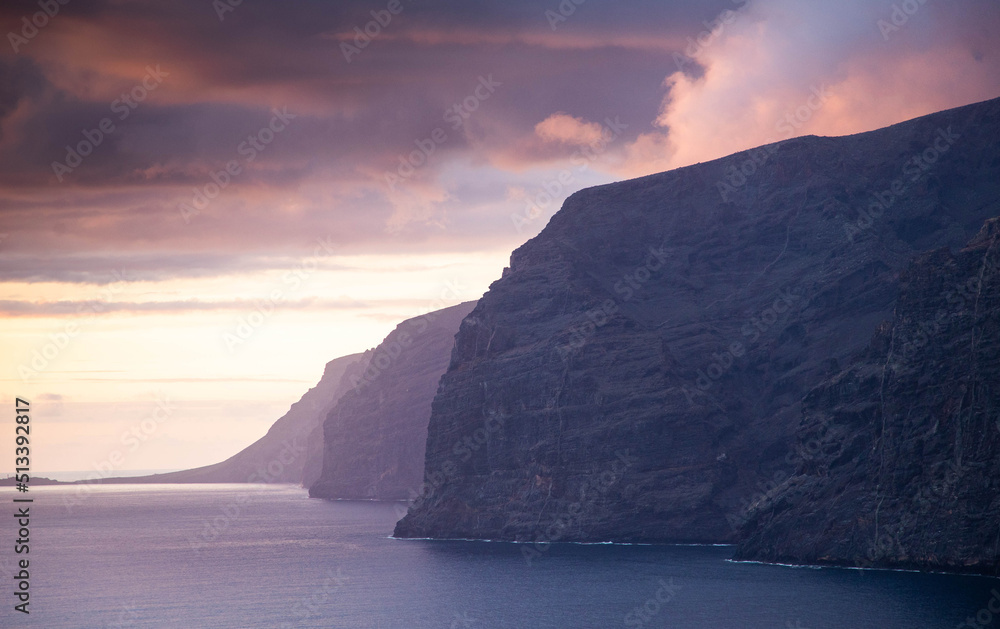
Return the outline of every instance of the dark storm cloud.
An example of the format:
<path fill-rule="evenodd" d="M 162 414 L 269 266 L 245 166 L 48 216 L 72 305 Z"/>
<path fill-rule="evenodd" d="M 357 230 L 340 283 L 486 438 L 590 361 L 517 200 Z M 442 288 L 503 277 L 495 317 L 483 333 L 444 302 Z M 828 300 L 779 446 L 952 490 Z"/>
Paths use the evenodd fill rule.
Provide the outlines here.
<path fill-rule="evenodd" d="M 558 114 L 585 127 L 612 118 L 628 125 L 611 154 L 638 144 L 654 152 L 629 151 L 633 163 L 656 163 L 666 129 L 654 127 L 673 95 L 663 81 L 677 69 L 675 58 L 724 9 L 745 5 L 731 0 L 609 2 L 605 0 L 488 2 L 399 0 L 400 12 L 384 25 L 371 26 L 373 10 L 384 20 L 388 0 L 339 2 L 246 0 L 220 15 L 209 0 L 92 2 L 71 0 L 15 53 L 8 42 L 0 46 L 0 229 L 11 237 L 0 242 L 0 254 L 18 254 L 6 278 L 82 277 L 59 269 L 83 257 L 110 252 L 160 254 L 163 276 L 203 273 L 196 256 L 207 251 L 220 256 L 213 270 L 244 263 L 240 256 L 293 255 L 317 235 L 334 240 L 344 253 L 465 250 L 514 244 L 507 213 L 493 215 L 482 210 L 504 193 L 494 180 L 464 184 L 458 198 L 440 182 L 446 169 L 457 162 L 514 174 L 568 159 L 578 147 L 567 141 L 540 138 L 535 127 Z M 433 155 L 397 189 L 388 189 L 385 176 L 440 129 Z M 788 11 L 811 12 L 808 5 L 758 0 L 736 25 L 749 33 L 757 22 Z M 54 169 L 107 118 L 115 126 L 71 172 Z M 23 18 L 38 11 L 37 3 L 18 0 L 0 6 L 0 33 L 21 32 Z M 181 215 L 182 204 L 192 205 L 232 161 L 240 167 L 221 193 L 195 215 Z M 856 44 L 845 38 L 818 51 L 833 65 Z M 462 102 L 475 102 L 475 112 L 454 126 L 445 112 Z M 250 160 L 240 147 L 262 132 L 271 141 Z M 367 26 L 379 33 L 346 60 L 343 47 L 365 43 L 354 35 Z M 294 116 L 280 132 L 265 131 L 278 110 Z M 122 96 L 144 95 L 125 119 L 118 118 Z M 781 69 L 754 68 L 763 90 Z M 721 99 L 708 111 L 721 120 L 735 99 Z M 699 60 L 728 63 L 720 43 Z M 677 94 L 698 111 L 699 86 Z M 486 100 L 472 100 L 484 80 L 496 85 Z M 53 264 L 41 264 L 31 252 L 48 251 Z M 146 91 L 150 68 L 163 77 Z"/>
<path fill-rule="evenodd" d="M 406 186 L 415 203 L 433 195 L 438 169 L 453 159 L 544 161 L 560 156 L 560 147 L 532 152 L 517 148 L 540 121 L 558 111 L 599 120 L 612 115 L 636 121 L 653 119 L 663 96 L 662 80 L 671 45 L 725 3 L 584 3 L 554 29 L 545 11 L 559 11 L 559 2 L 403 2 L 403 11 L 358 55 L 345 60 L 342 35 L 365 26 L 385 2 L 311 2 L 269 3 L 246 0 L 219 19 L 211 2 L 88 2 L 73 0 L 15 52 L 6 47 L 0 57 L 0 231 L 17 235 L 0 244 L 0 250 L 21 255 L 6 258 L 4 279 L 89 281 L 95 269 L 80 264 L 100 251 L 159 252 L 160 276 L 194 276 L 248 266 L 244 255 L 294 253 L 316 233 L 335 240 L 345 252 L 468 249 L 487 245 L 498 230 L 508 237 L 507 216 L 489 217 L 479 223 L 455 220 L 450 231 L 402 218 L 387 233 L 387 224 L 404 202 L 388 198 L 383 178 L 438 128 L 448 137 Z M 229 188 L 191 221 L 181 221 L 179 212 L 233 160 L 242 167 Z M 275 110 L 285 110 L 295 117 L 250 163 L 239 148 L 268 125 Z M 484 78 L 500 85 L 460 127 L 444 112 L 473 95 Z M 0 9 L 2 32 L 19 32 L 23 17 L 39 10 L 33 2 L 10 2 Z M 122 95 L 135 94 L 151 67 L 164 77 L 120 120 Z M 99 131 L 103 120 L 114 126 L 78 165 L 67 171 L 73 152 Z M 472 211 L 486 193 L 471 191 L 462 200 Z M 207 267 L 198 260 L 199 251 L 223 252 Z M 46 260 L 29 254 L 37 250 L 60 251 Z"/>
<path fill-rule="evenodd" d="M 287 164 L 297 156 L 314 166 L 380 169 L 444 122 L 445 109 L 469 96 L 481 76 L 493 75 L 504 88 L 478 116 L 485 126 L 505 131 L 498 144 L 512 132 L 523 134 L 555 110 L 599 118 L 612 113 L 648 121 L 658 110 L 667 48 L 654 52 L 628 42 L 645 38 L 670 44 L 714 12 L 702 3 L 673 4 L 667 10 L 657 3 L 584 4 L 553 32 L 544 11 L 558 10 L 558 3 L 406 3 L 402 14 L 348 64 L 333 33 L 348 33 L 372 20 L 370 12 L 382 10 L 380 3 L 242 3 L 220 23 L 207 1 L 169 3 L 88 4 L 88 10 L 60 13 L 16 57 L 20 68 L 25 57 L 38 57 L 48 76 L 8 84 L 0 104 L 24 102 L 27 109 L 17 122 L 18 137 L 0 146 L 4 185 L 41 185 L 54 182 L 51 165 L 108 116 L 117 128 L 70 179 L 78 185 L 131 184 L 138 179 L 185 184 L 200 178 L 220 160 L 230 159 L 241 139 L 258 130 L 271 107 L 286 107 L 299 116 L 295 140 L 286 139 L 261 158 L 271 164 Z M 124 122 L 110 111 L 113 101 L 139 83 L 147 63 L 170 75 Z M 12 25 L 32 8 L 31 2 L 5 6 L 3 22 Z M 468 150 L 466 137 L 459 133 L 442 151 Z M 10 75 L 15 61 L 5 51 L 0 72 Z M 434 45 L 419 42 L 427 31 L 446 37 Z M 298 180 L 310 173 L 308 167 L 292 168 L 286 177 Z"/>

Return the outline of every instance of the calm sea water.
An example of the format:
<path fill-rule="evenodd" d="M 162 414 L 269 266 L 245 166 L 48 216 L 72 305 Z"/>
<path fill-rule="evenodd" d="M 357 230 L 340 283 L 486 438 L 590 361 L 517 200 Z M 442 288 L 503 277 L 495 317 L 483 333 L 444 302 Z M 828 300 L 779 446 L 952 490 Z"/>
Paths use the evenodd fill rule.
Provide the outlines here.
<path fill-rule="evenodd" d="M 395 540 L 387 538 L 397 517 L 394 504 L 309 500 L 302 489 L 275 487 L 163 485 L 98 487 L 80 501 L 72 487 L 32 487 L 30 617 L 15 613 L 10 585 L 0 588 L 0 626 L 46 628 L 281 628 L 478 629 L 507 628 L 609 629 L 618 627 L 779 629 L 954 628 L 987 608 L 998 580 L 912 573 L 792 568 L 726 562 L 730 548 L 554 545 L 528 564 L 518 544 Z M 12 543 L 2 544 L 0 567 L 13 558 Z M 0 535 L 9 540 L 14 532 L 11 522 L 0 523 Z"/>

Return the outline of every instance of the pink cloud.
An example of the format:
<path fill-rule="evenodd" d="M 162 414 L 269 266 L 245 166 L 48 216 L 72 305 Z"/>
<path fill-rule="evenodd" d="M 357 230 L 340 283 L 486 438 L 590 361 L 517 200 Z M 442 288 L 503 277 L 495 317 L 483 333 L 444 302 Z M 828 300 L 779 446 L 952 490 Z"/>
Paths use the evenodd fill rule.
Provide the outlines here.
<path fill-rule="evenodd" d="M 581 118 L 559 112 L 550 116 L 536 125 L 534 129 L 537 136 L 544 140 L 564 143 L 579 146 L 588 145 L 598 141 L 602 135 L 602 128 L 600 124 L 588 122 Z"/>
<path fill-rule="evenodd" d="M 764 144 L 802 135 L 842 135 L 870 130 L 941 110 L 1000 96 L 1000 39 L 988 35 L 1000 28 L 1000 9 L 967 2 L 924 4 L 895 31 L 879 27 L 892 21 L 892 6 L 857 0 L 808 6 L 788 0 L 760 0 L 734 14 L 714 35 L 707 32 L 686 51 L 705 70 L 699 77 L 676 69 L 667 76 L 668 93 L 653 129 L 641 135 L 628 149 L 628 158 L 618 174 L 636 176 L 705 161 Z M 685 68 L 690 58 L 679 58 Z"/>

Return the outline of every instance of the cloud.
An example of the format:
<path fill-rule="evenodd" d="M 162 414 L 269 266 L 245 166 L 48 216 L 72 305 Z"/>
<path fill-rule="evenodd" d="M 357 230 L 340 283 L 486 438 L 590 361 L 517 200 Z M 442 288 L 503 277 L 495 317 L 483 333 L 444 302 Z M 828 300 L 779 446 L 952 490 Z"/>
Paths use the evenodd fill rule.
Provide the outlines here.
<path fill-rule="evenodd" d="M 803 3 L 790 0 L 757 0 L 720 20 L 714 31 L 695 33 L 665 82 L 669 90 L 655 123 L 658 130 L 646 132 L 632 144 L 622 174 L 639 175 L 720 157 L 745 149 L 799 135 L 840 135 L 870 130 L 929 113 L 1000 96 L 1000 40 L 994 36 L 1000 26 L 1000 5 L 969 0 L 944 3 L 913 3 L 913 14 L 898 14 L 898 2 L 855 0 L 833 3 Z"/>
<path fill-rule="evenodd" d="M 673 52 L 684 44 L 674 33 L 644 34 L 618 34 L 603 32 L 563 32 L 529 31 L 523 32 L 499 30 L 495 27 L 480 30 L 466 27 L 460 30 L 448 30 L 436 28 L 416 28 L 384 33 L 378 36 L 380 41 L 404 42 L 424 46 L 506 46 L 515 45 L 554 50 L 590 50 L 615 48 L 654 52 Z M 322 37 L 344 43 L 353 44 L 358 36 L 354 30 L 338 32 L 323 33 Z"/>
<path fill-rule="evenodd" d="M 271 255 L 225 254 L 201 252 L 197 253 L 56 255 L 0 255 L 0 281 L 15 282 L 60 282 L 97 285 L 101 286 L 121 282 L 153 282 L 178 278 L 190 279 L 293 269 L 301 266 L 304 258 L 287 255 Z M 357 266 L 322 258 L 309 258 L 309 265 L 323 271 L 358 271 Z"/>
<path fill-rule="evenodd" d="M 448 273 L 483 289 L 511 250 L 542 227 L 566 196 L 583 187 L 708 159 L 763 143 L 791 133 L 851 133 L 998 95 L 998 3 L 984 0 L 796 2 L 785 0 L 649 0 L 572 3 L 555 0 L 402 0 L 406 8 L 348 63 L 339 45 L 385 4 L 369 0 L 242 2 L 221 22 L 209 0 L 72 0 L 18 53 L 0 45 L 0 317 L 10 318 L 25 357 L 32 332 L 44 340 L 52 319 L 95 310 L 85 298 L 111 294 L 116 270 L 126 272 L 129 290 L 100 301 L 109 325 L 95 325 L 78 351 L 94 348 L 85 361 L 66 363 L 85 372 L 49 371 L 65 388 L 95 372 L 68 400 L 157 383 L 213 382 L 226 389 L 261 374 L 284 373 L 303 383 L 336 351 L 347 354 L 379 341 L 386 325 L 425 308 L 433 279 Z M 301 313 L 272 336 L 256 339 L 260 363 L 248 354 L 233 362 L 187 331 L 252 311 L 255 303 L 244 298 L 311 255 L 318 237 L 331 244 L 330 255 L 319 261 L 316 285 L 281 305 Z M 260 401 L 298 397 L 298 386 L 267 377 L 238 392 L 239 403 L 220 411 L 220 398 L 192 411 L 199 433 L 225 434 L 234 452 L 284 410 Z M 108 417 L 145 417 L 150 403 L 113 407 L 107 399 L 63 413 L 78 428 L 48 452 L 66 469 L 80 468 L 108 451 L 103 440 L 88 435 Z M 203 438 L 180 449 L 168 433 L 163 452 L 134 467 L 176 467 L 216 461 L 219 444 Z M 108 117 L 116 127 L 59 183 L 52 168 Z M 396 190 L 384 179 L 440 128 L 448 136 Z M 275 107 L 297 116 L 250 161 L 239 146 L 266 128 Z M 490 74 L 503 85 L 454 126 L 444 117 Z M 123 119 L 111 108 L 158 65 L 167 76 Z M 185 221 L 178 208 L 206 191 L 233 160 L 241 170 L 194 216 Z M 19 29 L 23 17 L 38 12 L 37 0 L 0 2 L 0 34 Z M 628 127 L 599 153 L 580 157 L 608 118 Z M 894 4 L 920 7 L 884 38 L 877 21 L 892 18 Z M 551 22 L 545 13 L 575 7 L 565 21 Z M 135 362 L 146 342 L 157 360 Z M 147 330 L 154 314 L 170 324 Z M 736 8 L 720 30 L 716 16 Z M 241 371 L 230 383 L 212 377 Z"/>
<path fill-rule="evenodd" d="M 341 253 L 434 252 L 517 246 L 508 230 L 495 228 L 498 220 L 475 221 L 491 203 L 492 180 L 506 172 L 569 156 L 563 147 L 539 142 L 518 153 L 519 141 L 535 137 L 534 126 L 558 110 L 595 121 L 614 114 L 630 120 L 650 120 L 662 95 L 658 66 L 669 57 L 670 44 L 706 11 L 690 1 L 667 9 L 649 3 L 640 29 L 631 10 L 594 6 L 552 32 L 537 2 L 412 5 L 363 54 L 347 64 L 329 33 L 348 31 L 370 19 L 368 3 L 245 5 L 219 22 L 209 5 L 192 0 L 166 4 L 95 2 L 86 10 L 68 5 L 17 57 L 0 48 L 0 231 L 11 236 L 0 244 L 0 255 L 24 254 L 3 270 L 7 278 L 31 280 L 59 276 L 90 281 L 72 263 L 76 258 L 111 249 L 128 256 L 162 252 L 163 274 L 185 272 L 170 257 L 190 256 L 192 275 L 213 271 L 196 261 L 203 254 L 258 256 L 292 254 L 319 234 L 333 239 Z M 399 192 L 387 190 L 383 177 L 438 127 L 449 137 Z M 189 222 L 178 210 L 234 159 L 242 170 L 225 190 Z M 273 107 L 285 107 L 298 117 L 249 163 L 238 147 L 267 125 Z M 60 184 L 52 168 L 107 117 L 116 127 Z M 149 65 L 170 74 L 124 121 L 111 111 L 112 103 L 140 83 Z M 444 117 L 445 111 L 473 93 L 481 76 L 492 75 L 503 85 L 456 129 Z M 446 180 L 456 164 L 489 165 L 495 171 L 488 186 Z M 0 21 L 13 24 L 36 6 L 21 2 L 0 7 Z M 57 251 L 65 269 L 46 271 L 57 261 L 33 260 L 28 253 Z M 499 37 L 480 42 L 479 35 L 490 32 Z"/>
<path fill-rule="evenodd" d="M 501 192 L 511 185 L 535 191 L 576 156 L 609 117 L 629 126 L 589 167 L 606 178 L 644 174 L 715 157 L 784 137 L 777 122 L 807 106 L 814 89 L 827 89 L 829 96 L 793 133 L 848 134 L 998 94 L 997 4 L 964 0 L 926 3 L 885 41 L 876 22 L 892 15 L 892 2 L 796 3 L 789 0 L 755 0 L 744 7 L 731 0 L 583 4 L 554 30 L 544 15 L 559 2 L 411 3 L 349 64 L 340 52 L 338 37 L 371 20 L 369 2 L 242 4 L 221 23 L 208 2 L 181 0 L 175 3 L 70 2 L 18 56 L 0 49 L 0 229 L 4 279 L 89 281 L 102 270 L 75 262 L 113 252 L 141 260 L 147 277 L 200 276 L 229 272 L 234 264 L 266 266 L 270 257 L 296 254 L 319 234 L 335 242 L 339 253 L 449 252 L 520 245 L 505 223 L 518 205 Z M 112 116 L 111 104 L 158 64 L 170 75 L 111 134 L 59 185 L 51 167 L 104 118 Z M 438 128 L 448 135 L 415 174 L 393 191 L 384 178 Z M 221 194 L 188 223 L 178 211 L 235 159 L 242 169 Z M 287 107 L 297 118 L 249 162 L 238 147 L 268 124 L 274 107 Z M 473 94 L 481 76 L 491 75 L 503 85 L 455 128 L 444 114 Z M 0 23 L 13 28 L 37 5 L 19 0 L 0 7 Z M 735 6 L 735 20 L 713 35 L 713 17 Z M 674 56 L 689 51 L 694 61 L 678 70 Z M 60 252 L 48 261 L 36 252 Z"/>
<path fill-rule="evenodd" d="M 598 141 L 602 135 L 602 125 L 588 121 L 560 112 L 550 116 L 535 126 L 535 133 L 544 140 L 569 144 L 579 146 L 585 146 Z"/>
<path fill-rule="evenodd" d="M 19 316 L 36 317 L 53 317 L 86 315 L 90 316 L 120 313 L 135 314 L 152 314 L 179 313 L 201 311 L 247 311 L 256 308 L 258 303 L 266 300 L 247 300 L 243 299 L 219 300 L 188 299 L 177 301 L 148 301 L 144 302 L 124 301 L 88 301 L 68 300 L 45 302 L 39 302 L 15 300 L 0 300 L 0 315 L 11 317 Z M 300 310 L 361 309 L 371 307 L 369 304 L 354 300 L 326 300 L 313 298 L 294 300 L 282 300 L 278 303 L 282 309 Z"/>

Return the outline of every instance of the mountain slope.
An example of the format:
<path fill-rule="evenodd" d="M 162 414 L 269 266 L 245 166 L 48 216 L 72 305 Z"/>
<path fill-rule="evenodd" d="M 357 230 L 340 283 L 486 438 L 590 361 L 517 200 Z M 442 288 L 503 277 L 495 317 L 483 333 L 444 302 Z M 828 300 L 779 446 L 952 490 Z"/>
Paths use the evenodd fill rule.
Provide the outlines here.
<path fill-rule="evenodd" d="M 297 483 L 306 486 L 318 477 L 322 459 L 322 441 L 319 437 L 323 419 L 343 394 L 351 388 L 348 378 L 365 365 L 365 354 L 354 354 L 335 359 L 327 364 L 319 382 L 290 407 L 289 411 L 275 422 L 264 436 L 243 450 L 222 462 L 189 470 L 139 477 L 104 479 L 103 483 L 219 483 L 271 482 Z"/>
<path fill-rule="evenodd" d="M 542 232 L 512 254 L 510 266 L 461 325 L 449 368 L 434 399 L 428 432 L 424 492 L 396 528 L 396 536 L 537 540 L 725 542 L 734 541 L 741 511 L 776 474 L 793 471 L 792 447 L 805 393 L 862 349 L 879 324 L 891 316 L 899 272 L 920 252 L 942 247 L 960 248 L 1000 206 L 1000 99 L 927 116 L 878 131 L 840 138 L 805 137 L 644 178 L 584 190 L 571 196 Z"/>
<path fill-rule="evenodd" d="M 322 475 L 310 488 L 310 496 L 333 499 L 403 499 L 420 489 L 430 405 L 448 363 L 460 322 L 472 309 L 476 302 L 467 302 L 401 322 L 373 352 L 365 370 L 353 379 L 353 386 L 330 412 L 324 424 L 324 452 Z"/>

